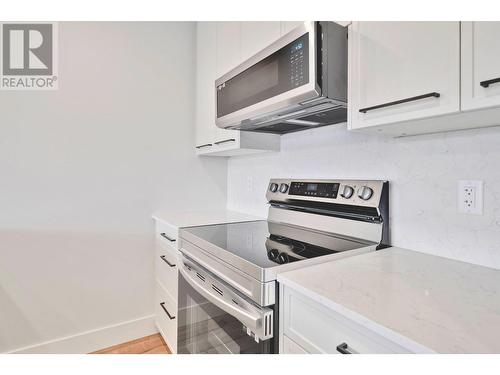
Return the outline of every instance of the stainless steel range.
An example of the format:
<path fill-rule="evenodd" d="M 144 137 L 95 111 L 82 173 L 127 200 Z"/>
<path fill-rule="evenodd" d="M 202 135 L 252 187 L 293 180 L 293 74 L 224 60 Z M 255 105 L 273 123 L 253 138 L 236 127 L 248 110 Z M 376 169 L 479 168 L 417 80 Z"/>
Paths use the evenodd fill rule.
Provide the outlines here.
<path fill-rule="evenodd" d="M 277 341 L 278 319 L 278 292 L 277 273 L 372 251 L 389 245 L 388 208 L 388 182 L 363 180 L 327 180 L 271 179 L 266 196 L 270 206 L 267 220 L 204 226 L 182 229 L 180 233 L 179 288 L 179 316 L 178 353 L 273 353 L 278 351 Z"/>

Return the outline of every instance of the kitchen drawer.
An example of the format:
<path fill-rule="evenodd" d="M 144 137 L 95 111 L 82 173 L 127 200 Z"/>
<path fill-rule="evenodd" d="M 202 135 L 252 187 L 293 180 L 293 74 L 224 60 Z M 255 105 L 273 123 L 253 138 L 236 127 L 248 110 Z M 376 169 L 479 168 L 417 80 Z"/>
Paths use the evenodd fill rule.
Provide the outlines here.
<path fill-rule="evenodd" d="M 282 347 L 280 351 L 280 354 L 308 354 L 308 352 L 298 344 L 294 341 L 285 335 L 283 335 L 282 343 Z"/>
<path fill-rule="evenodd" d="M 176 249 L 173 249 L 168 245 L 159 242 L 156 247 L 155 266 L 156 277 L 160 284 L 167 292 L 174 301 L 177 301 L 178 279 L 178 274 Z"/>
<path fill-rule="evenodd" d="M 283 316 L 281 334 L 287 336 L 306 351 L 312 353 L 322 353 L 339 354 L 338 345 L 348 344 L 347 350 L 354 353 L 366 354 L 373 353 L 408 353 L 408 351 L 397 344 L 358 324 L 346 317 L 318 303 L 286 286 L 282 286 L 282 306 Z"/>
<path fill-rule="evenodd" d="M 156 223 L 156 238 L 161 242 L 169 245 L 174 248 L 177 248 L 178 232 L 178 228 L 167 224 L 158 220 Z"/>
<path fill-rule="evenodd" d="M 158 329 L 166 343 L 172 352 L 172 353 L 176 353 L 177 349 L 177 304 L 169 295 L 157 281 L 156 286 L 155 309 L 155 321 Z"/>

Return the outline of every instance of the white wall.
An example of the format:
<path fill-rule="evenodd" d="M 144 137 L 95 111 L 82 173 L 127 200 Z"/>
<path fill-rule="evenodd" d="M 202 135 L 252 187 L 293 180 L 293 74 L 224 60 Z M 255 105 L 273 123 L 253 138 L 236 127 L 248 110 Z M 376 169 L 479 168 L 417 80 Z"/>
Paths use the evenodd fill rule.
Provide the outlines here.
<path fill-rule="evenodd" d="M 52 92 L 0 92 L 0 353 L 148 316 L 153 313 L 153 224 L 150 213 L 158 209 L 175 209 L 225 205 L 226 196 L 226 163 L 218 159 L 201 159 L 194 155 L 194 23 L 128 23 L 60 23 L 59 65 L 60 90 Z M 141 335 L 142 320 L 129 332 Z M 109 338 L 100 336 L 100 342 L 105 345 Z"/>
<path fill-rule="evenodd" d="M 386 179 L 390 181 L 390 212 L 392 245 L 497 268 L 500 267 L 500 127 L 396 139 L 348 132 L 344 125 L 321 128 L 282 136 L 281 153 L 232 158 L 228 165 L 228 208 L 263 215 L 267 213 L 265 193 L 270 177 Z M 460 179 L 482 179 L 485 184 L 484 214 L 480 216 L 459 214 L 457 210 L 457 184 Z M 248 191 L 248 175 L 252 177 L 252 191 Z"/>

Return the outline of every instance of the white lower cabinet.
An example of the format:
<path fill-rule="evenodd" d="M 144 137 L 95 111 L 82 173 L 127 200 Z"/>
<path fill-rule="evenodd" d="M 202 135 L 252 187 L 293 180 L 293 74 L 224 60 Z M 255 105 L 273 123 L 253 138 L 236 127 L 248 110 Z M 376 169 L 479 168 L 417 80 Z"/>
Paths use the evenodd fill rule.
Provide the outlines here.
<path fill-rule="evenodd" d="M 177 255 L 178 249 L 178 230 L 180 229 L 157 220 L 156 225 L 155 275 L 156 283 L 155 310 L 155 321 L 159 331 L 172 353 L 177 353 L 177 328 L 178 324 L 177 320 L 178 280 Z"/>
<path fill-rule="evenodd" d="M 342 315 L 309 298 L 285 285 L 280 284 L 280 353 L 287 354 L 310 353 L 320 353 L 339 354 L 344 351 L 354 354 L 365 354 L 386 353 L 390 354 L 401 353 L 410 353 L 406 349 Z"/>
<path fill-rule="evenodd" d="M 158 281 L 164 288 L 172 299 L 177 300 L 178 282 L 178 275 L 176 249 L 164 244 L 158 243 L 156 251 L 155 267 L 156 277 Z"/>
<path fill-rule="evenodd" d="M 158 329 L 164 340 L 172 353 L 177 353 L 177 303 L 162 286 L 158 281 L 156 284 L 155 311 L 155 321 Z"/>
<path fill-rule="evenodd" d="M 281 352 L 284 354 L 308 354 L 308 352 L 298 344 L 287 336 L 283 334 L 282 341 L 282 348 Z"/>

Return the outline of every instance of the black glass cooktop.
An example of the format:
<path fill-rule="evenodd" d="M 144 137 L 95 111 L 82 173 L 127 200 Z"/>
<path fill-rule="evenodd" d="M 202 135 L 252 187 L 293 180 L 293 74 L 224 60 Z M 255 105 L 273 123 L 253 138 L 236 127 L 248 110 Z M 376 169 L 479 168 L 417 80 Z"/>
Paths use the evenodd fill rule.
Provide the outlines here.
<path fill-rule="evenodd" d="M 181 231 L 189 234 L 184 237 L 195 236 L 235 255 L 262 268 L 268 268 L 283 264 L 354 249 L 368 245 L 364 242 L 340 238 L 332 234 L 314 231 L 304 228 L 264 221 L 235 223 L 186 228 Z"/>

